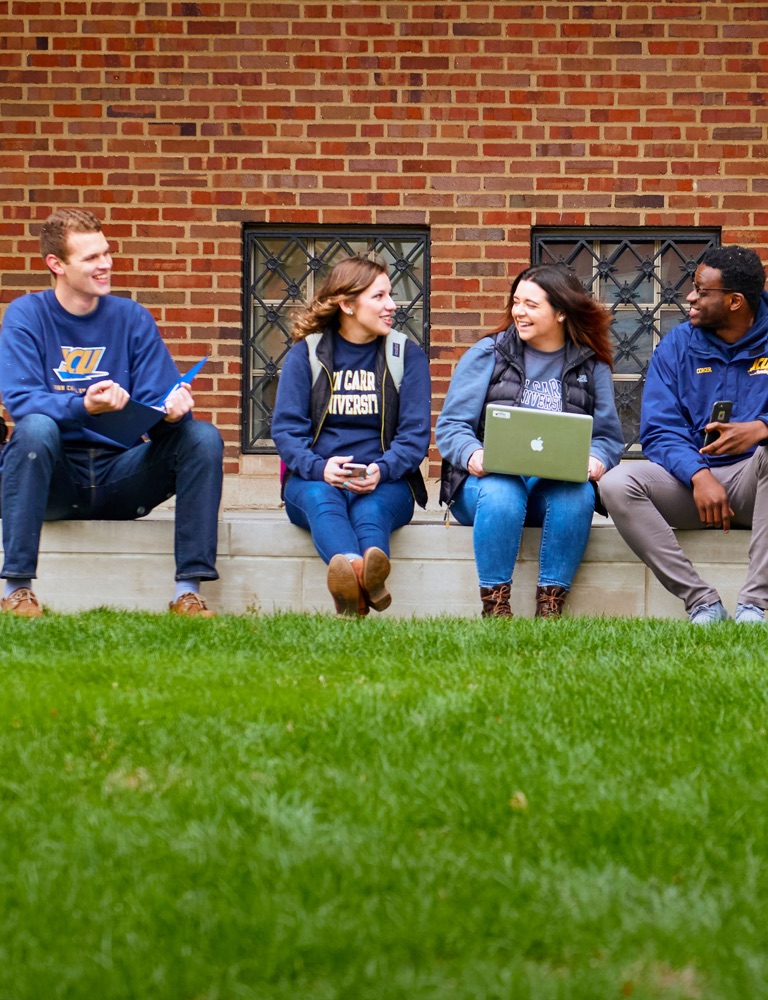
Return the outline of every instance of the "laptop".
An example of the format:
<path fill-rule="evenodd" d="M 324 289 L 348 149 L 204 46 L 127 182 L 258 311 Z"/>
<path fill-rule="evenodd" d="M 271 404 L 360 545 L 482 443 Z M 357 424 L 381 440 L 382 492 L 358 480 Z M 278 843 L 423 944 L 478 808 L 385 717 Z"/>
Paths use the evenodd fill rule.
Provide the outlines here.
<path fill-rule="evenodd" d="M 531 409 L 490 403 L 486 408 L 486 415 L 483 464 L 486 472 L 533 476 L 555 480 L 579 482 L 587 482 L 593 420 L 589 415 Z"/>

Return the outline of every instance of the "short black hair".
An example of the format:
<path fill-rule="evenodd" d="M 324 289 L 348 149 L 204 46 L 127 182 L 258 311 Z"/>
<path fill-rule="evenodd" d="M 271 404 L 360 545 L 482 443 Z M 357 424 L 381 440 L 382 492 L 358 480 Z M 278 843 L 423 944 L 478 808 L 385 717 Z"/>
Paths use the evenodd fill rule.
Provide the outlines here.
<path fill-rule="evenodd" d="M 701 263 L 721 272 L 723 286 L 742 294 L 753 313 L 757 311 L 761 296 L 765 288 L 766 277 L 764 268 L 759 256 L 754 250 L 737 245 L 709 249 L 701 259 Z"/>

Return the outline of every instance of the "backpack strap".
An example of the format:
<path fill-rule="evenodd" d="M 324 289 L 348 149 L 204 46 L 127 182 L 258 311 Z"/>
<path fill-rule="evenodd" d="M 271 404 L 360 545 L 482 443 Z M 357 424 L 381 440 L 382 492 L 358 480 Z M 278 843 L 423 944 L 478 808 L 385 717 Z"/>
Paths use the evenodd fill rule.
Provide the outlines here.
<path fill-rule="evenodd" d="M 317 350 L 320 340 L 324 334 L 321 333 L 309 334 L 305 339 L 307 345 L 308 355 L 312 378 L 312 385 L 313 387 L 322 370 L 322 366 L 317 356 Z"/>
<path fill-rule="evenodd" d="M 408 338 L 406 334 L 396 330 L 391 330 L 385 340 L 385 356 L 387 367 L 397 390 L 399 394 L 404 372 L 404 360 L 406 345 Z"/>

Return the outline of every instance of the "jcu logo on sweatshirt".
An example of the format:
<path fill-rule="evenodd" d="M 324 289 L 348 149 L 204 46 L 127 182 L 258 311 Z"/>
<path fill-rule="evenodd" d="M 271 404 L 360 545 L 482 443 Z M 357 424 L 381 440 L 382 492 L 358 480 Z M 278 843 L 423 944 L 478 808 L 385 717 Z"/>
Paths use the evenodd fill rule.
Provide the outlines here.
<path fill-rule="evenodd" d="M 747 373 L 749 375 L 764 374 L 768 374 L 768 358 L 762 357 L 754 360 Z"/>
<path fill-rule="evenodd" d="M 104 355 L 105 347 L 95 347 L 87 348 L 62 346 L 62 360 L 60 364 L 54 371 L 59 380 L 67 383 L 90 380 L 94 378 L 102 378 L 108 375 L 108 372 L 98 370 L 98 365 Z"/>

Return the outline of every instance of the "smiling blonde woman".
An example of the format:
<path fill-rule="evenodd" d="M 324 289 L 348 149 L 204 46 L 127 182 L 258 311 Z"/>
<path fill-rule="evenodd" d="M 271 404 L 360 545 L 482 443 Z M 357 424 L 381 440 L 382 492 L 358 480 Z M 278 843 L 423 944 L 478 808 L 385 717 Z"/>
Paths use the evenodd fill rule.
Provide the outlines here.
<path fill-rule="evenodd" d="M 288 517 L 296 525 L 310 531 L 318 553 L 328 565 L 328 585 L 339 617 L 355 618 L 386 609 L 392 601 L 386 582 L 390 572 L 389 543 L 391 532 L 411 521 L 415 502 L 426 506 L 426 491 L 419 467 L 426 453 L 430 436 L 430 382 L 428 360 L 420 347 L 392 327 L 395 305 L 385 263 L 374 254 L 344 259 L 333 268 L 315 298 L 293 324 L 294 345 L 287 355 L 280 380 L 272 424 L 272 436 L 284 465 L 282 489 Z"/>

